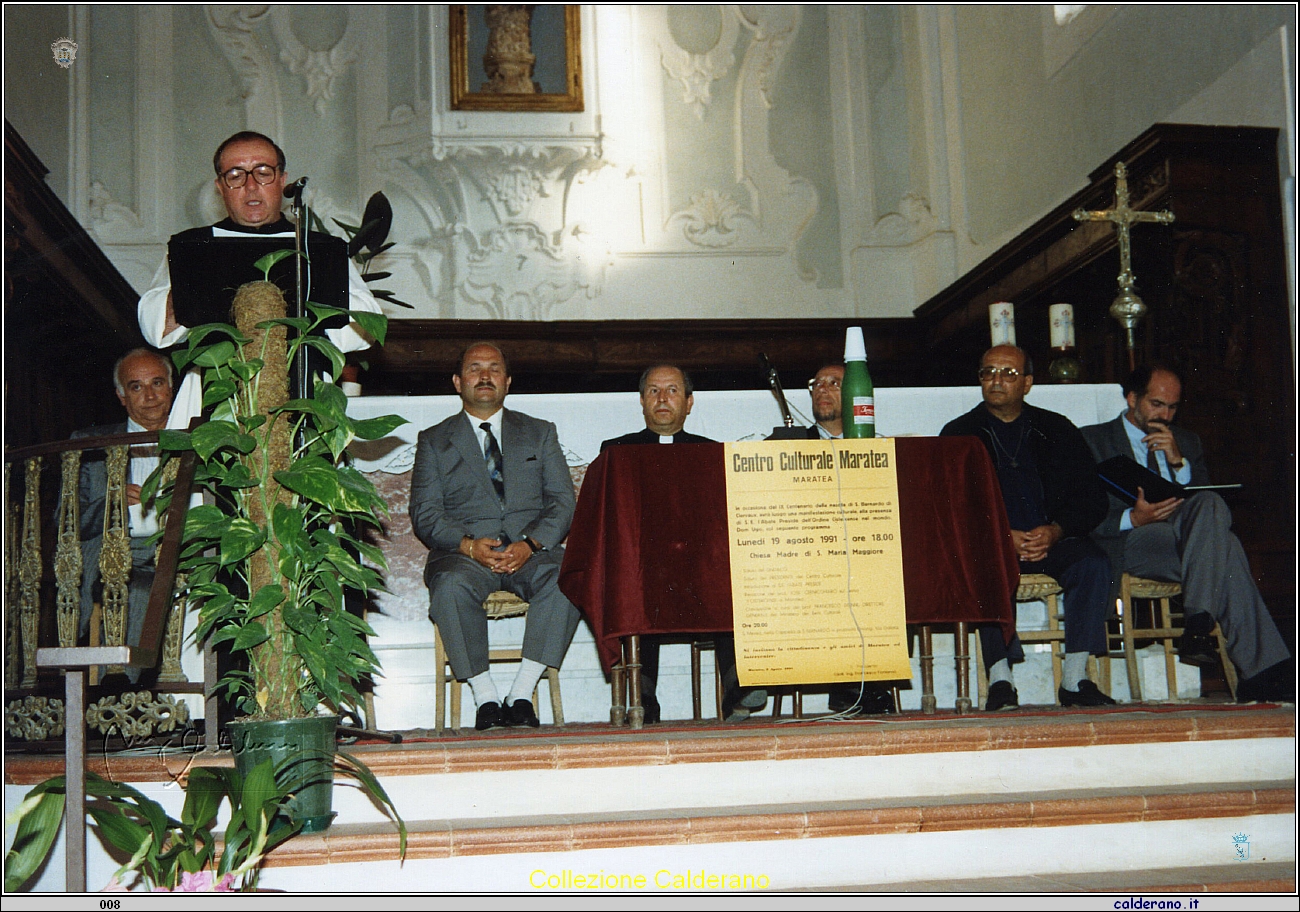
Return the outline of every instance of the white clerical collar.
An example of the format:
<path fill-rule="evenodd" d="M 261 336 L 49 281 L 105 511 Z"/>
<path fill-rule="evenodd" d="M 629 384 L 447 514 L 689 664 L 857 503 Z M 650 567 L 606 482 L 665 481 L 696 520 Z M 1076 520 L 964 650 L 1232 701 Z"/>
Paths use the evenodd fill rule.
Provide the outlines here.
<path fill-rule="evenodd" d="M 211 229 L 214 237 L 235 238 L 279 238 L 286 237 L 291 238 L 295 236 L 295 232 L 292 230 L 286 232 L 264 233 L 266 234 L 234 231 L 228 229 L 224 229 L 214 225 Z"/>
<path fill-rule="evenodd" d="M 674 435 L 658 435 L 658 439 L 659 443 L 664 444 L 670 444 L 674 443 Z"/>

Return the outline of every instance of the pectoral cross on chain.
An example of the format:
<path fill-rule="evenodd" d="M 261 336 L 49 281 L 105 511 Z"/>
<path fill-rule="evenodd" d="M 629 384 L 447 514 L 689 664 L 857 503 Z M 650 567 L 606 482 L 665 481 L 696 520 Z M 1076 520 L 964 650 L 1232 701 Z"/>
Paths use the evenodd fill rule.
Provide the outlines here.
<path fill-rule="evenodd" d="M 1146 306 L 1133 290 L 1135 279 L 1132 271 L 1130 227 L 1143 221 L 1170 225 L 1176 217 L 1170 209 L 1156 212 L 1135 210 L 1130 207 L 1126 166 L 1122 161 L 1115 164 L 1116 202 L 1111 210 L 1092 210 L 1078 209 L 1072 214 L 1075 221 L 1109 221 L 1117 226 L 1121 270 L 1118 276 L 1119 293 L 1112 303 L 1109 312 L 1126 330 L 1130 367 L 1135 366 L 1135 328 L 1147 311 Z"/>

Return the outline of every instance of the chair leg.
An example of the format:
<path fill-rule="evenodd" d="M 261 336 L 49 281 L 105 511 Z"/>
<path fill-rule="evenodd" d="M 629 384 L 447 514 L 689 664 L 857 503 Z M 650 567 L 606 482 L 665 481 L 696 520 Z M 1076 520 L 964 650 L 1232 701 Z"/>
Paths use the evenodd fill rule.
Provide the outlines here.
<path fill-rule="evenodd" d="M 365 722 L 370 731 L 380 731 L 377 721 L 373 691 L 367 691 L 363 697 L 366 717 Z"/>
<path fill-rule="evenodd" d="M 716 717 L 719 721 L 723 721 L 723 712 L 722 708 L 724 691 L 722 678 L 723 678 L 722 670 L 718 661 L 716 647 L 714 651 L 715 679 L 715 699 Z"/>
<path fill-rule="evenodd" d="M 1131 700 L 1135 702 L 1143 702 L 1134 636 L 1133 632 L 1136 627 L 1136 612 L 1133 602 L 1128 577 L 1124 576 L 1121 583 L 1121 596 L 1123 608 L 1123 646 Z"/>
<path fill-rule="evenodd" d="M 1062 685 L 1062 655 L 1064 651 L 1064 643 L 1063 638 L 1049 641 L 1049 646 L 1051 653 L 1053 680 L 1053 703 L 1058 702 L 1060 689 Z M 1059 607 L 1059 594 L 1049 594 L 1046 599 L 1046 605 L 1048 613 L 1048 628 L 1054 634 L 1060 633 Z"/>
<path fill-rule="evenodd" d="M 987 706 L 988 686 L 987 667 L 983 657 L 981 640 L 977 630 L 974 637 L 977 678 L 977 691 L 978 709 Z"/>
<path fill-rule="evenodd" d="M 1177 666 L 1175 655 L 1175 641 L 1173 637 L 1167 637 L 1162 640 L 1165 664 L 1168 694 L 1168 699 L 1173 702 L 1181 702 L 1179 697 L 1176 672 Z M 1170 600 L 1162 597 L 1159 601 L 1160 607 L 1160 623 L 1162 628 L 1166 630 L 1172 630 L 1172 618 L 1170 608 Z"/>
<path fill-rule="evenodd" d="M 691 663 L 691 675 L 693 720 L 697 722 L 702 721 L 702 662 L 701 651 L 702 647 L 700 641 L 692 640 L 690 645 Z"/>
<path fill-rule="evenodd" d="M 435 732 L 441 734 L 446 727 L 446 688 L 447 682 L 445 649 L 439 629 L 435 623 L 434 627 L 435 641 L 435 664 L 436 668 L 435 677 L 436 681 L 435 700 Z"/>
<path fill-rule="evenodd" d="M 920 640 L 919 661 L 922 684 L 922 693 L 921 702 L 923 715 L 935 715 L 937 708 L 937 701 L 934 689 L 934 661 L 932 641 L 932 628 L 928 625 L 920 625 Z"/>
<path fill-rule="evenodd" d="M 1235 667 L 1228 655 L 1226 647 L 1226 641 L 1220 628 L 1217 624 L 1212 634 L 1216 639 L 1226 682 L 1233 700 L 1237 699 L 1238 675 Z"/>
<path fill-rule="evenodd" d="M 622 726 L 627 722 L 626 668 L 621 660 L 611 669 L 611 700 L 610 719 L 611 725 Z"/>
<path fill-rule="evenodd" d="M 557 726 L 564 726 L 564 719 L 558 669 L 549 666 L 545 674 L 549 683 L 553 723 Z"/>

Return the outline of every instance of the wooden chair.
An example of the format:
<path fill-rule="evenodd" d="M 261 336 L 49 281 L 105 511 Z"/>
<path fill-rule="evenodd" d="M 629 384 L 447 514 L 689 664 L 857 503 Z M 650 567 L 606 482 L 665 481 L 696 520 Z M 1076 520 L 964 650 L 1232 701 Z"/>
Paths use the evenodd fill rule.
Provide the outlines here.
<path fill-rule="evenodd" d="M 690 640 L 691 655 L 692 697 L 693 721 L 702 721 L 702 651 L 714 649 L 714 641 L 710 638 Z M 611 676 L 611 725 L 623 725 L 627 718 L 628 687 L 627 669 L 623 661 L 614 666 Z M 720 669 L 718 669 L 715 656 L 715 705 L 717 718 L 722 719 L 722 702 L 723 692 Z"/>
<path fill-rule="evenodd" d="M 1174 619 L 1182 620 L 1181 612 L 1175 612 L 1171 606 L 1171 599 L 1183 592 L 1179 583 L 1147 579 L 1125 572 L 1121 578 L 1120 594 L 1122 605 L 1122 640 L 1131 697 L 1134 702 L 1142 702 L 1141 686 L 1136 649 L 1136 640 L 1156 639 L 1162 647 L 1165 663 L 1167 686 L 1170 701 L 1179 702 L 1176 674 L 1176 655 L 1175 642 L 1185 631 Z M 1222 631 L 1216 625 L 1211 635 L 1215 637 L 1227 684 L 1234 699 L 1237 691 L 1237 676 L 1235 668 L 1228 656 Z M 1151 624 L 1147 626 L 1139 625 L 1134 600 L 1151 601 Z"/>
<path fill-rule="evenodd" d="M 1064 617 L 1060 599 L 1063 589 L 1057 580 L 1047 574 L 1022 574 L 1015 596 L 1016 603 L 1042 601 L 1046 605 L 1047 627 L 1041 630 L 1016 629 L 1022 644 L 1050 643 L 1053 677 L 1053 703 L 1059 702 L 1059 693 L 1062 682 L 1062 664 L 1065 652 Z M 1100 665 L 1095 657 L 1090 656 L 1088 661 L 1090 676 L 1097 680 L 1102 690 L 1109 693 L 1109 669 Z M 987 675 L 982 655 L 977 643 L 978 694 L 980 706 L 984 705 L 987 698 Z"/>
<path fill-rule="evenodd" d="M 440 631 L 435 623 L 436 694 L 435 699 L 436 731 L 440 733 L 447 727 L 446 706 L 445 700 L 447 685 L 450 684 L 451 729 L 459 732 L 461 715 L 461 683 L 451 673 Z M 505 591 L 495 591 L 482 604 L 489 620 L 525 616 L 529 605 L 513 594 Z M 560 726 L 564 724 L 558 669 L 549 666 L 544 674 L 549 683 L 552 712 L 555 725 Z M 489 662 L 508 661 L 522 661 L 521 648 L 489 649 Z M 538 688 L 535 686 L 532 699 L 535 707 L 538 699 Z"/>

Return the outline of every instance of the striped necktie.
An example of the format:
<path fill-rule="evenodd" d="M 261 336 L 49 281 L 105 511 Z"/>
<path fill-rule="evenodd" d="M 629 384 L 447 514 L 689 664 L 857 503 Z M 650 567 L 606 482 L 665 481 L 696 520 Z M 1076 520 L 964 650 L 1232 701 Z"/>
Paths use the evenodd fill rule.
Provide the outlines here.
<path fill-rule="evenodd" d="M 504 506 L 505 500 L 502 453 L 492 430 L 490 422 L 485 421 L 479 426 L 485 432 L 484 455 L 490 477 L 499 500 Z"/>

